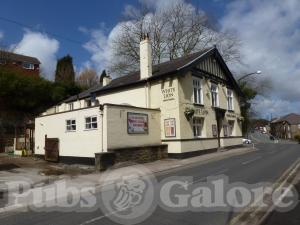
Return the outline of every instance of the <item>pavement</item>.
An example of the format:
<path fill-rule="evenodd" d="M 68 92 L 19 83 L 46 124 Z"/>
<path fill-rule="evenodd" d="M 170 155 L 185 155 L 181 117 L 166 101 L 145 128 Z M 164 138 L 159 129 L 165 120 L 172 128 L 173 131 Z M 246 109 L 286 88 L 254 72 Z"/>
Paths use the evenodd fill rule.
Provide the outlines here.
<path fill-rule="evenodd" d="M 256 184 L 260 182 L 275 182 L 289 166 L 293 164 L 300 156 L 299 145 L 287 143 L 282 144 L 266 143 L 258 143 L 255 149 L 238 149 L 225 152 L 220 152 L 188 159 L 182 160 L 168 160 L 160 162 L 154 162 L 145 165 L 154 173 L 157 180 L 159 181 L 172 176 L 192 176 L 195 184 L 210 176 L 225 175 L 228 177 L 230 182 L 243 182 L 249 184 Z M 90 224 L 102 224 L 104 225 L 117 224 L 110 219 L 110 216 L 96 207 L 95 210 L 87 212 L 63 212 L 59 209 L 55 207 L 50 209 L 41 207 L 38 211 L 34 210 L 23 212 L 12 211 L 0 213 L 0 222 L 7 225 L 18 224 L 36 224 L 43 225 L 56 224 L 60 225 L 73 224 L 77 225 Z M 153 213 L 144 221 L 139 224 L 164 224 L 197 225 L 201 224 L 214 225 L 219 225 L 226 224 L 234 217 L 234 213 L 229 211 L 203 212 L 195 212 L 191 211 L 181 212 L 170 212 L 165 210 L 158 206 Z M 99 183 L 99 177 L 102 174 L 90 174 L 70 179 L 76 185 L 90 182 L 94 184 Z M 101 192 L 96 192 L 97 204 L 100 200 Z M 121 168 L 118 170 L 124 170 L 127 168 Z"/>

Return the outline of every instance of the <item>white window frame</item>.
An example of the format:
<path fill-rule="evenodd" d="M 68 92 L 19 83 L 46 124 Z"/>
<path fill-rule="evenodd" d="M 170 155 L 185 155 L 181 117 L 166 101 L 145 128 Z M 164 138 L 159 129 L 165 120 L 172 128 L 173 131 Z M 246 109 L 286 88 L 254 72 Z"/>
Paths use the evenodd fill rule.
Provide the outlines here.
<path fill-rule="evenodd" d="M 212 83 L 211 86 L 211 101 L 212 107 L 219 107 L 219 89 L 217 84 Z M 216 98 L 214 102 L 214 93 Z M 212 89 L 216 88 L 215 89 L 215 90 Z M 214 103 L 215 101 L 215 105 Z"/>
<path fill-rule="evenodd" d="M 227 89 L 227 109 L 230 111 L 234 111 L 234 94 L 232 89 Z"/>
<path fill-rule="evenodd" d="M 193 94 L 192 99 L 193 97 L 193 103 L 198 104 L 204 105 L 203 104 L 203 92 L 202 79 L 195 77 L 193 77 Z"/>
<path fill-rule="evenodd" d="M 22 67 L 25 69 L 30 70 L 34 70 L 34 64 L 32 63 L 26 62 L 22 62 Z M 26 65 L 30 66 L 28 67 L 24 66 Z"/>
<path fill-rule="evenodd" d="M 68 103 L 68 110 L 70 111 L 74 110 L 74 103 L 72 102 L 73 103 Z"/>
<path fill-rule="evenodd" d="M 202 117 L 193 117 L 192 124 L 193 131 L 193 135 L 195 138 L 199 138 L 204 136 L 203 134 L 204 122 L 204 118 Z"/>
<path fill-rule="evenodd" d="M 85 123 L 85 130 L 94 130 L 98 129 L 98 120 L 97 116 L 93 115 L 94 116 L 86 116 L 84 121 Z M 90 118 L 90 122 L 87 122 L 87 119 Z M 93 121 L 93 118 L 96 118 L 96 121 Z M 96 124 L 96 127 L 93 127 L 93 124 Z M 86 126 L 89 125 L 90 125 L 90 127 Z"/>
<path fill-rule="evenodd" d="M 75 132 L 77 128 L 76 121 L 76 119 L 67 119 L 65 123 L 66 127 L 66 132 Z M 70 124 L 68 124 L 68 121 L 70 121 Z M 73 126 L 75 126 L 75 130 L 74 128 Z"/>
<path fill-rule="evenodd" d="M 235 135 L 235 121 L 233 120 L 228 120 L 228 136 L 230 137 Z M 232 127 L 230 123 L 231 123 L 232 121 L 233 125 Z"/>

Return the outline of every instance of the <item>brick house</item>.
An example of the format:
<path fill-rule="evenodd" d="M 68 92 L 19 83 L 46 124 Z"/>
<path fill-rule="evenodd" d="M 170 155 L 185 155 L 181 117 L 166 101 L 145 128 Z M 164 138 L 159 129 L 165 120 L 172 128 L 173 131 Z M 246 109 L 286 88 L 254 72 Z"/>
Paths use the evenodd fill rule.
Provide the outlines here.
<path fill-rule="evenodd" d="M 39 76 L 40 70 L 40 62 L 37 58 L 18 54 L 10 52 L 4 51 L 0 51 L 0 69 L 2 68 L 10 70 L 19 71 L 23 73 L 24 74 L 32 76 Z"/>
<path fill-rule="evenodd" d="M 272 121 L 271 122 L 271 134 L 279 138 L 286 139 L 294 139 L 295 135 L 300 134 L 300 115 L 293 113 L 286 115 Z"/>

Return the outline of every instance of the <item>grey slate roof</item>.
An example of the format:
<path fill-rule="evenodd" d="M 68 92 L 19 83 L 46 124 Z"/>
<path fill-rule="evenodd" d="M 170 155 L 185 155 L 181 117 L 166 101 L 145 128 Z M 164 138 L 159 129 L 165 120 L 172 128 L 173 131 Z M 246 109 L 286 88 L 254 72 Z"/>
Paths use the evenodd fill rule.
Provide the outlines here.
<path fill-rule="evenodd" d="M 34 64 L 41 64 L 39 60 L 35 57 L 28 56 L 14 53 L 5 51 L 1 50 L 3 51 L 0 51 L 0 55 L 1 59 L 9 60 L 19 62 L 26 62 Z"/>
<path fill-rule="evenodd" d="M 300 115 L 298 114 L 292 113 L 281 117 L 278 119 L 274 121 L 271 122 L 273 123 L 283 122 L 287 122 L 291 125 L 296 125 L 300 124 Z"/>
<path fill-rule="evenodd" d="M 145 80 L 140 80 L 140 71 L 136 71 L 129 74 L 112 80 L 108 85 L 104 86 L 99 85 L 89 89 L 79 94 L 79 95 L 68 98 L 65 102 L 69 102 L 78 99 L 86 98 L 94 93 L 100 93 L 110 91 L 114 89 L 132 85 L 137 84 L 151 80 L 158 79 L 162 77 L 170 74 L 174 74 L 187 68 L 193 65 L 193 63 L 201 59 L 210 54 L 217 53 L 219 54 L 216 48 L 208 48 L 201 51 L 169 61 L 154 65 L 152 69 L 152 76 Z M 231 80 L 239 91 L 240 94 L 241 92 L 237 84 L 225 63 L 222 59 L 220 59 L 222 62 L 224 67 L 226 67 L 227 71 L 230 75 Z"/>

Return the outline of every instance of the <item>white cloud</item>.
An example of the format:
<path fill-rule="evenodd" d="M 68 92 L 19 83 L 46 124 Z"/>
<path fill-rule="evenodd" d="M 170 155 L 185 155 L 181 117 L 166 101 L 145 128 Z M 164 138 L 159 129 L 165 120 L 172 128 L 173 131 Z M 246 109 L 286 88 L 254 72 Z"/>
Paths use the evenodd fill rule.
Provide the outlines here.
<path fill-rule="evenodd" d="M 296 0 L 275 0 L 271 1 L 265 0 L 251 0 L 249 1 L 234 1 L 228 5 L 226 15 L 221 21 L 223 29 L 234 31 L 240 38 L 242 42 L 241 52 L 244 65 L 239 67 L 235 65 L 230 66 L 237 71 L 247 71 L 252 72 L 258 70 L 263 70 L 262 76 L 272 79 L 273 83 L 273 92 L 268 94 L 272 96 L 272 99 L 262 99 L 261 105 L 266 105 L 260 109 L 262 113 L 267 110 L 271 111 L 275 108 L 283 113 L 293 109 L 297 109 L 299 114 L 300 78 L 300 28 L 299 24 L 300 16 L 299 12 L 300 8 L 300 1 Z"/>
<path fill-rule="evenodd" d="M 0 40 L 3 39 L 4 35 L 4 32 L 0 30 Z"/>
<path fill-rule="evenodd" d="M 56 54 L 59 48 L 59 42 L 55 39 L 49 37 L 45 34 L 40 33 L 38 32 L 34 32 L 27 30 L 26 30 L 21 41 L 17 44 L 14 45 L 14 51 L 18 53 L 34 57 L 36 57 L 40 60 L 42 73 L 49 79 L 54 79 L 54 75 L 56 64 Z"/>

